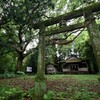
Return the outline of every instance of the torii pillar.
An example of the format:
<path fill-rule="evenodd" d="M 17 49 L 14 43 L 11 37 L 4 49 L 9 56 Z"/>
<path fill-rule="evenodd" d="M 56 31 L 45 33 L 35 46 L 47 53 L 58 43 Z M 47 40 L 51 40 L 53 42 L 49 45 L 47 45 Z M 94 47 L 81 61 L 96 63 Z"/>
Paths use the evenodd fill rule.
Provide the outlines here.
<path fill-rule="evenodd" d="M 86 18 L 84 19 L 88 22 L 86 23 L 89 23 L 87 27 L 88 32 L 91 40 L 94 53 L 96 61 L 99 71 L 100 74 L 100 27 L 96 22 L 94 17 L 91 11 L 88 10 L 84 17 Z"/>
<path fill-rule="evenodd" d="M 45 71 L 45 26 L 43 25 L 41 25 L 39 31 L 40 29 L 39 34 L 39 40 L 38 53 L 38 57 L 37 70 L 37 74 L 35 78 L 34 87 L 34 92 L 32 100 L 44 100 L 43 97 L 46 92 L 47 88 L 46 84 Z"/>

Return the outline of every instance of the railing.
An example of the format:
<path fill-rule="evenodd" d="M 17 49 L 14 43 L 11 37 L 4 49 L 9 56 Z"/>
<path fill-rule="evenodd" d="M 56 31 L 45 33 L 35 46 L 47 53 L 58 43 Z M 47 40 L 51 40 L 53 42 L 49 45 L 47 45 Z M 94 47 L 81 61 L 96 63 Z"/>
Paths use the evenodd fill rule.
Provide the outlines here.
<path fill-rule="evenodd" d="M 78 72 L 81 73 L 88 73 L 88 68 L 78 68 Z"/>

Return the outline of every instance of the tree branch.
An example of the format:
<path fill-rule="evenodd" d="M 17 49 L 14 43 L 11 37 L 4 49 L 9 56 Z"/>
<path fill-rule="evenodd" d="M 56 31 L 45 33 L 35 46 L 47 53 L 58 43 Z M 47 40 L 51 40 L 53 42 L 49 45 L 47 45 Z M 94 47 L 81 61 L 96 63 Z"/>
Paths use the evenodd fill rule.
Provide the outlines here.
<path fill-rule="evenodd" d="M 82 32 L 85 28 L 84 28 L 80 31 L 81 32 L 77 34 L 79 35 L 76 35 L 73 39 L 69 40 L 51 40 L 51 43 L 49 44 L 55 44 L 62 45 L 66 45 L 74 41 Z M 73 35 L 73 32 L 72 33 Z"/>
<path fill-rule="evenodd" d="M 37 47 L 31 49 L 25 54 L 24 54 L 23 58 L 24 56 L 24 58 L 28 56 L 30 54 L 35 50 L 36 50 Z"/>
<path fill-rule="evenodd" d="M 23 51 L 22 49 L 23 53 L 26 49 L 26 48 L 30 42 L 30 41 L 29 39 L 23 47 Z"/>

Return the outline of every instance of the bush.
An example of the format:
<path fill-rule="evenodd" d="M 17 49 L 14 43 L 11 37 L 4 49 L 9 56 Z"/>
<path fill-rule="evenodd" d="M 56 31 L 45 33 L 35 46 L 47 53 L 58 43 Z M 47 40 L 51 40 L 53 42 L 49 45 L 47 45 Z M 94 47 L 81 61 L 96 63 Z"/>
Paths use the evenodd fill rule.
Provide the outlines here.
<path fill-rule="evenodd" d="M 68 100 L 97 100 L 100 97 L 100 95 L 96 93 L 88 91 L 87 89 L 80 89 L 80 90 L 77 90 L 75 91 L 73 90 L 73 88 L 71 88 L 73 91 L 71 91 L 71 93 L 66 93 L 66 92 L 55 92 L 55 91 L 48 91 L 47 94 L 44 95 L 44 100 L 66 100 L 66 98 L 68 98 Z M 73 91 L 74 91 L 74 92 Z"/>
<path fill-rule="evenodd" d="M 0 100 L 23 100 L 24 95 L 25 95 L 23 91 L 22 90 L 18 88 L 14 88 L 7 86 L 2 85 L 1 87 L 0 85 Z"/>
<path fill-rule="evenodd" d="M 98 80 L 100 83 L 100 76 L 99 74 Z"/>
<path fill-rule="evenodd" d="M 0 78 L 12 78 L 17 76 L 17 75 L 11 72 L 6 72 L 8 73 L 0 74 Z"/>
<path fill-rule="evenodd" d="M 34 93 L 34 88 L 31 88 L 28 92 L 27 97 L 33 98 L 32 97 L 32 96 Z"/>
<path fill-rule="evenodd" d="M 17 71 L 16 74 L 19 75 L 24 75 L 26 74 L 22 71 Z"/>
<path fill-rule="evenodd" d="M 51 97 L 55 97 L 55 93 L 52 91 L 48 91 L 47 94 L 44 94 L 44 100 L 51 100 Z"/>
<path fill-rule="evenodd" d="M 72 100 L 89 100 L 94 99 L 92 100 L 96 99 L 97 100 L 98 97 L 99 99 L 99 95 L 97 93 L 89 92 L 89 91 L 85 89 L 82 89 L 76 93 L 72 96 Z"/>

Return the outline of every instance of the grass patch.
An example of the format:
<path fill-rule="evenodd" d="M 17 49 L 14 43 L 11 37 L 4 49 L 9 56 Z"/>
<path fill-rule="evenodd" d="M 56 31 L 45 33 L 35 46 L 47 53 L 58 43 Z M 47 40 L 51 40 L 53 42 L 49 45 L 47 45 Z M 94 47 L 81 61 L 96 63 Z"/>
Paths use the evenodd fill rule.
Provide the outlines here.
<path fill-rule="evenodd" d="M 81 80 L 79 81 L 83 80 L 81 81 L 85 80 L 89 81 L 89 80 L 93 81 L 97 81 L 99 77 L 99 75 L 46 75 L 46 77 L 48 80 L 52 80 L 66 78 L 73 78 L 77 80 Z"/>

